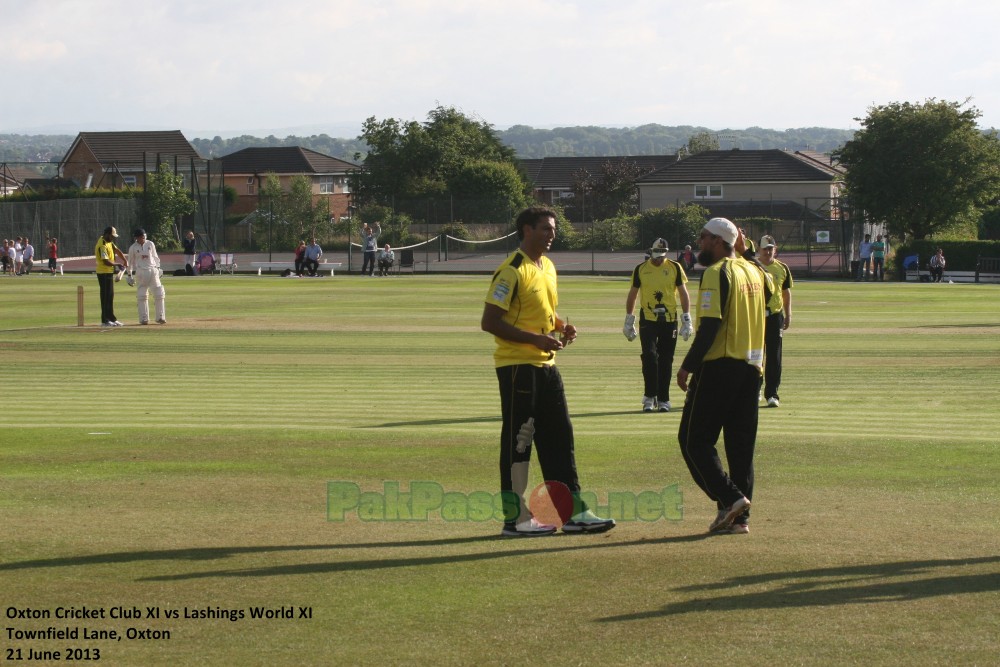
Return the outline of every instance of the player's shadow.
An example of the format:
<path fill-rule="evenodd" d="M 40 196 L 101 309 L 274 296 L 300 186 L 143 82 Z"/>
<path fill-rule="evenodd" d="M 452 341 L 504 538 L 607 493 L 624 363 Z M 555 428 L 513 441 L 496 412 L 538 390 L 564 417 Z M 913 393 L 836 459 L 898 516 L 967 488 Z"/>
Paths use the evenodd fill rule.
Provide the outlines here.
<path fill-rule="evenodd" d="M 501 418 L 498 414 L 487 416 L 482 416 L 458 418 L 415 420 L 370 424 L 362 428 L 373 429 L 418 426 L 433 426 L 455 424 L 484 423 L 500 423 Z M 634 415 L 639 410 L 620 410 L 614 411 L 583 413 L 571 413 L 571 419 L 577 419 L 625 415 Z"/>
<path fill-rule="evenodd" d="M 611 541 L 598 536 L 560 534 L 555 536 L 534 538 L 505 538 L 498 536 L 487 536 L 479 538 L 466 538 L 467 541 L 496 542 L 512 547 L 472 553 L 426 555 L 396 558 L 387 558 L 293 564 L 254 568 L 222 570 L 144 577 L 138 581 L 175 581 L 207 578 L 246 577 L 263 577 L 305 575 L 440 565 L 550 555 L 554 553 L 700 541 L 712 537 L 704 533 L 628 541 Z M 444 542 L 461 543 L 462 541 L 435 540 L 418 543 L 422 546 L 435 545 Z M 400 546 L 400 542 L 371 545 L 348 545 L 352 547 Z M 406 546 L 414 546 L 414 543 L 401 543 Z"/>
<path fill-rule="evenodd" d="M 714 583 L 680 587 L 672 590 L 678 594 L 720 591 L 721 595 L 699 596 L 668 604 L 656 609 L 628 613 L 595 619 L 600 622 L 622 622 L 710 611 L 718 612 L 892 602 L 902 602 L 939 596 L 1000 591 L 1000 571 L 964 573 L 960 569 L 1000 563 L 1000 555 L 979 558 L 906 561 L 727 577 Z M 763 589 L 747 591 L 748 586 Z"/>
<path fill-rule="evenodd" d="M 0 563 L 0 572 L 49 568 L 72 567 L 154 561 L 207 561 L 224 560 L 244 555 L 268 553 L 275 554 L 295 552 L 348 551 L 360 549 L 428 548 L 499 542 L 510 544 L 521 543 L 523 539 L 504 538 L 496 534 L 463 537 L 419 540 L 302 545 L 237 546 L 114 552 L 108 553 L 48 558 Z M 410 558 L 385 561 L 370 561 L 369 568 L 385 567 L 418 565 L 426 560 L 430 564 L 441 560 L 436 558 Z M 565 544 L 560 537 L 574 542 L 579 536 L 563 536 L 552 538 L 537 538 L 531 541 L 539 548 L 530 551 L 544 552 L 546 544 L 562 544 L 565 549 Z M 628 544 L 694 541 L 704 539 L 707 535 L 693 535 L 632 542 Z M 590 543 L 589 548 L 612 546 L 624 543 Z M 509 555 L 518 555 L 516 551 L 500 552 L 491 557 Z M 220 573 L 193 576 L 222 576 Z M 340 569 L 362 569 L 349 566 Z M 337 564 L 330 564 L 331 569 L 337 569 Z M 575 545 L 571 548 L 579 548 L 585 545 Z"/>

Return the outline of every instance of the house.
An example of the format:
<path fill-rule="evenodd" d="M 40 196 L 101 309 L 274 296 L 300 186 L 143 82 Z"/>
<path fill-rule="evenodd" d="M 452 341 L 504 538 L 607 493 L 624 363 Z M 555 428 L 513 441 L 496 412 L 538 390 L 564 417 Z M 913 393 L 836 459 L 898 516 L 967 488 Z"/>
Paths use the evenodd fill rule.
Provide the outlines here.
<path fill-rule="evenodd" d="M 602 174 L 604 165 L 608 163 L 617 163 L 623 161 L 636 165 L 645 172 L 651 172 L 677 162 L 677 155 L 652 155 L 648 156 L 564 157 L 549 157 L 538 159 L 527 159 L 518 161 L 523 171 L 533 185 L 535 200 L 545 204 L 558 204 L 572 198 L 576 174 L 585 171 L 593 176 L 598 177 Z"/>
<path fill-rule="evenodd" d="M 13 166 L 9 163 L 0 163 L 0 195 L 9 195 L 21 191 L 38 191 L 52 183 L 57 179 L 49 179 L 43 178 L 38 170 L 29 167 Z M 66 187 L 65 181 L 61 187 Z"/>
<path fill-rule="evenodd" d="M 830 219 L 837 217 L 837 207 L 842 189 L 841 177 L 845 171 L 824 155 L 808 151 L 790 151 L 777 149 L 757 150 L 732 149 L 701 152 L 639 178 L 640 211 L 696 203 L 711 211 L 711 215 L 733 219 L 755 217 L 767 217 L 785 220 Z"/>
<path fill-rule="evenodd" d="M 350 173 L 360 169 L 358 165 L 302 147 L 250 147 L 221 158 L 225 175 L 224 182 L 235 190 L 238 198 L 228 211 L 235 214 L 248 214 L 257 209 L 259 192 L 269 172 L 276 174 L 284 190 L 289 190 L 292 176 L 303 175 L 311 180 L 314 205 L 323 200 L 328 202 L 331 215 L 337 218 L 348 216 L 351 197 L 348 177 Z"/>
<path fill-rule="evenodd" d="M 83 189 L 98 188 L 115 189 L 145 186 L 145 174 L 155 172 L 159 164 L 164 162 L 176 168 L 179 173 L 192 173 L 191 160 L 202 162 L 202 158 L 179 130 L 168 131 L 86 132 L 79 133 L 59 165 L 59 177 L 70 180 Z"/>

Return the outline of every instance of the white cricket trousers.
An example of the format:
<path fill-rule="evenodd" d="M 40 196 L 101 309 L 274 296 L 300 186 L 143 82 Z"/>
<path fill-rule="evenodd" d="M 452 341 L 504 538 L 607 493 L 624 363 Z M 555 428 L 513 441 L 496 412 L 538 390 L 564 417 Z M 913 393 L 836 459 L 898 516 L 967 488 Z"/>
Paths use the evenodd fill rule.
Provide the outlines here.
<path fill-rule="evenodd" d="M 153 290 L 155 312 L 157 321 L 165 321 L 165 291 L 160 280 L 159 270 L 154 268 L 143 268 L 137 270 L 135 274 L 137 285 L 137 299 L 138 315 L 140 323 L 149 323 L 148 291 Z"/>

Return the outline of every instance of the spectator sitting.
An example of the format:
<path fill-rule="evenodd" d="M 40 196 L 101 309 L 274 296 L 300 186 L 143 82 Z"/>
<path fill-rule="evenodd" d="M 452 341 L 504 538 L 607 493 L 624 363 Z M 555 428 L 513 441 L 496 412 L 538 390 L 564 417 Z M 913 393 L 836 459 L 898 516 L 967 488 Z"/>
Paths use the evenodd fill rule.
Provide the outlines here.
<path fill-rule="evenodd" d="M 394 251 L 390 249 L 390 244 L 386 243 L 383 249 L 379 250 L 378 257 L 378 267 L 380 276 L 387 276 L 394 263 Z"/>
<path fill-rule="evenodd" d="M 306 244 L 304 240 L 300 240 L 300 242 L 294 253 L 294 267 L 295 274 L 301 276 L 303 272 L 304 257 L 306 248 Z"/>
<path fill-rule="evenodd" d="M 302 266 L 303 270 L 308 272 L 310 276 L 317 276 L 319 260 L 322 256 L 323 252 L 321 247 L 317 244 L 315 238 L 310 238 L 310 245 L 305 248 Z"/>
<path fill-rule="evenodd" d="M 690 271 L 694 268 L 697 258 L 690 245 L 686 245 L 683 251 L 678 253 L 677 260 L 683 267 L 686 271 Z"/>

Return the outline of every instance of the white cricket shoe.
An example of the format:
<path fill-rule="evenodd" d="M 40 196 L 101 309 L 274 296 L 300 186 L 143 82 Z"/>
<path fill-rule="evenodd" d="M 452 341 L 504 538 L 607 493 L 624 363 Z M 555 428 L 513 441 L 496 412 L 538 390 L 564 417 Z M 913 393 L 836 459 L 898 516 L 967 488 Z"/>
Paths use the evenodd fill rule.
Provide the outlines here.
<path fill-rule="evenodd" d="M 505 522 L 504 526 L 501 532 L 501 536 L 508 537 L 535 537 L 553 535 L 557 530 L 556 526 L 542 523 L 533 517 L 527 520 L 519 522 Z"/>
<path fill-rule="evenodd" d="M 643 412 L 653 412 L 655 407 L 656 402 L 654 397 L 647 396 L 643 396 L 642 402 L 642 406 Z"/>
<path fill-rule="evenodd" d="M 728 530 L 736 518 L 740 516 L 743 512 L 750 508 L 750 501 L 745 497 L 741 497 L 730 506 L 719 511 L 715 519 L 710 525 L 709 532 L 718 532 Z"/>
<path fill-rule="evenodd" d="M 779 399 L 776 397 L 772 397 L 767 399 L 767 406 L 773 408 L 779 407 L 780 405 Z"/>
<path fill-rule="evenodd" d="M 672 406 L 671 405 L 670 401 L 665 401 L 661 402 L 657 401 L 658 412 L 670 412 Z"/>

